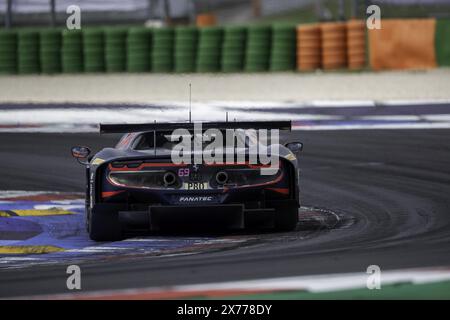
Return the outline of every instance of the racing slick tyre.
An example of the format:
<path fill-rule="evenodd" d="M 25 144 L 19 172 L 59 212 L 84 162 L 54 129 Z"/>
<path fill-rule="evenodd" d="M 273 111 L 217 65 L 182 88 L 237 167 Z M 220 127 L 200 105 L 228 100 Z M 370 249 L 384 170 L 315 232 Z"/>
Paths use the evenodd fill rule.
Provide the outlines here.
<path fill-rule="evenodd" d="M 121 224 L 119 220 L 119 216 L 118 211 L 127 209 L 125 205 L 123 206 L 115 204 L 96 204 L 88 216 L 88 229 L 90 238 L 95 241 L 115 241 L 123 239 L 123 233 Z"/>
<path fill-rule="evenodd" d="M 298 208 L 296 207 L 286 207 L 282 208 L 278 208 L 276 211 L 275 224 L 275 230 L 280 231 L 292 231 L 296 229 L 299 219 L 298 214 Z"/>

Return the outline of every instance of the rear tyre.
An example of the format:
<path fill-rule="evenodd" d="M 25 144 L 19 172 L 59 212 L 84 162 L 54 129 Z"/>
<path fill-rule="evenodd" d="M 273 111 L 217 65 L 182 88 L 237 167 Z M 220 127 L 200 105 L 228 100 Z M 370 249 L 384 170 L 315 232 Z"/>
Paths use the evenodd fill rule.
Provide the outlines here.
<path fill-rule="evenodd" d="M 278 231 L 292 231 L 296 229 L 299 220 L 298 215 L 298 208 L 296 207 L 287 207 L 283 208 L 278 208 L 276 211 L 275 225 L 275 229 Z"/>
<path fill-rule="evenodd" d="M 95 241 L 117 241 L 123 239 L 123 232 L 122 227 L 119 221 L 118 213 L 122 208 L 119 206 L 112 204 L 97 204 L 91 211 L 89 215 L 89 222 L 88 230 L 90 238 Z"/>

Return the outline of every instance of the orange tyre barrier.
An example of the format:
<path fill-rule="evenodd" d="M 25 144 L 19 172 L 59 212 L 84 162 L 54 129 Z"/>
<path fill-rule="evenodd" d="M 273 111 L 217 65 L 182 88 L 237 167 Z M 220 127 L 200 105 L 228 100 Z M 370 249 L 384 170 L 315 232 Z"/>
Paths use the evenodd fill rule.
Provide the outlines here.
<path fill-rule="evenodd" d="M 366 28 L 365 22 L 361 20 L 352 20 L 347 22 L 347 55 L 348 65 L 349 69 L 360 69 L 365 67 L 366 63 L 366 36 L 365 32 Z"/>
<path fill-rule="evenodd" d="M 321 43 L 320 30 L 319 25 L 313 24 L 315 25 L 302 25 L 297 27 L 297 69 L 301 71 L 314 70 L 320 68 L 321 64 Z"/>
<path fill-rule="evenodd" d="M 216 20 L 216 16 L 212 14 L 201 14 L 196 16 L 196 25 L 200 27 L 208 26 L 212 26 L 216 25 L 217 21 Z"/>
<path fill-rule="evenodd" d="M 321 35 L 322 59 L 322 65 L 323 69 L 336 69 L 343 68 L 347 66 L 347 62 L 346 23 L 337 22 L 335 23 L 323 23 L 320 25 Z"/>
<path fill-rule="evenodd" d="M 435 46 L 435 27 L 436 23 L 435 19 L 383 19 L 381 23 L 381 29 L 369 30 L 370 60 L 370 65 L 374 70 L 391 69 L 424 69 L 436 67 Z"/>

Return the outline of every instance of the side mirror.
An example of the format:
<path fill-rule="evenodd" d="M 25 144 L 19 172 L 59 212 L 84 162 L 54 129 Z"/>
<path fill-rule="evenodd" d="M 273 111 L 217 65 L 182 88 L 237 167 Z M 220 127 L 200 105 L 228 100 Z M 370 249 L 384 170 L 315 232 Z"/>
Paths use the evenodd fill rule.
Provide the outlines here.
<path fill-rule="evenodd" d="M 303 150 L 303 143 L 299 142 L 292 142 L 285 144 L 285 146 L 294 153 L 297 153 Z"/>
<path fill-rule="evenodd" d="M 90 154 L 91 152 L 91 151 L 88 147 L 80 146 L 73 146 L 71 150 L 72 156 L 77 159 L 78 162 L 82 164 L 86 164 L 88 163 L 86 160 Z"/>

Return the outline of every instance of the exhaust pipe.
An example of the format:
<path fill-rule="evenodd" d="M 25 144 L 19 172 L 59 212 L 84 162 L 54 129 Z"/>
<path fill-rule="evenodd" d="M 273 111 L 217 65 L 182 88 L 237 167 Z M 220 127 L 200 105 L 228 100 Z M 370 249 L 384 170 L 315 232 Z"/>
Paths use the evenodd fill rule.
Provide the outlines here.
<path fill-rule="evenodd" d="M 175 174 L 173 172 L 169 171 L 165 173 L 163 177 L 163 181 L 165 186 L 170 186 L 175 184 L 177 180 L 177 178 Z"/>
<path fill-rule="evenodd" d="M 215 177 L 217 184 L 222 185 L 226 184 L 228 181 L 228 174 L 224 171 L 220 171 L 218 172 L 217 172 Z"/>

